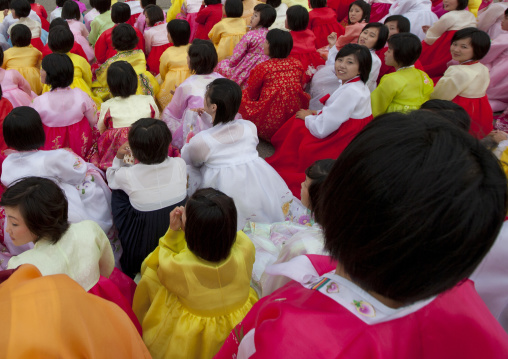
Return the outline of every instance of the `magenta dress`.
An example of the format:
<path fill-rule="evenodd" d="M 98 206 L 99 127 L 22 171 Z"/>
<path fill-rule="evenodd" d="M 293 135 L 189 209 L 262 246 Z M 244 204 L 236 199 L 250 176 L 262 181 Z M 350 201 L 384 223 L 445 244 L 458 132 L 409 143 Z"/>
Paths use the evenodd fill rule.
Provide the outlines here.
<path fill-rule="evenodd" d="M 31 90 L 30 84 L 27 81 L 18 71 L 13 69 L 7 70 L 0 68 L 0 84 L 2 87 L 2 97 L 7 99 L 12 104 L 13 108 L 21 106 L 30 106 L 32 99 L 38 96 Z"/>
<path fill-rule="evenodd" d="M 248 31 L 234 48 L 233 55 L 228 59 L 222 60 L 217 66 L 214 71 L 238 83 L 243 88 L 246 86 L 251 70 L 260 63 L 268 60 L 270 57 L 264 54 L 263 45 L 265 41 L 268 30 L 267 28 L 261 28 L 249 31 Z"/>

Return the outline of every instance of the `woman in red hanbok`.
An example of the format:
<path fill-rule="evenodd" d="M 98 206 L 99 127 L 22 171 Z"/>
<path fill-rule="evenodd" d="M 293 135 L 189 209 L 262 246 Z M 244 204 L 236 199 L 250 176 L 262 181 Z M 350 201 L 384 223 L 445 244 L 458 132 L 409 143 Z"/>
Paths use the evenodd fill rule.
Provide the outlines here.
<path fill-rule="evenodd" d="M 339 36 L 343 35 L 345 30 L 338 22 L 336 12 L 332 9 L 326 6 L 326 0 L 310 0 L 310 4 L 312 9 L 309 13 L 309 20 L 308 29 L 312 30 L 316 38 L 315 43 L 317 49 L 328 45 L 327 37 L 334 32 Z"/>
<path fill-rule="evenodd" d="M 310 96 L 303 91 L 303 84 L 304 70 L 299 60 L 289 56 L 292 46 L 292 38 L 288 32 L 278 29 L 273 29 L 268 32 L 263 52 L 271 58 L 258 65 L 252 70 L 247 84 L 247 88 L 243 90 L 242 101 L 239 111 L 244 119 L 252 121 L 257 127 L 259 137 L 269 141 L 275 132 L 301 108 L 308 108 Z"/>

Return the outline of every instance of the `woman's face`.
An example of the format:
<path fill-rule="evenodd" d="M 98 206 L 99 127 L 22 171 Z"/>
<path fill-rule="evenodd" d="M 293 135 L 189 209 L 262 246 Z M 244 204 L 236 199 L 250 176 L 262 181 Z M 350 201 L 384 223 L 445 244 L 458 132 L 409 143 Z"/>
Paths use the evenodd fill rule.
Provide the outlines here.
<path fill-rule="evenodd" d="M 369 49 L 371 49 L 375 46 L 378 39 L 379 33 L 379 29 L 377 28 L 369 28 L 364 30 L 363 30 L 359 37 L 358 42 L 358 44 L 365 46 Z"/>
<path fill-rule="evenodd" d="M 7 220 L 6 231 L 12 239 L 14 245 L 21 246 L 28 243 L 33 242 L 37 239 L 37 235 L 33 234 L 28 228 L 25 223 L 25 221 L 18 207 L 5 207 L 5 213 Z"/>
<path fill-rule="evenodd" d="M 252 16 L 251 17 L 251 28 L 253 29 L 257 28 L 260 20 L 260 13 L 256 11 L 254 11 Z"/>
<path fill-rule="evenodd" d="M 263 45 L 263 51 L 265 55 L 270 56 L 269 48 L 269 44 L 268 40 L 265 40 L 265 41 Z"/>
<path fill-rule="evenodd" d="M 457 9 L 458 5 L 458 0 L 443 0 L 443 7 L 445 11 L 452 11 Z"/>
<path fill-rule="evenodd" d="M 390 38 L 392 35 L 397 34 L 399 33 L 398 24 L 398 22 L 396 21 L 388 21 L 390 22 L 386 22 L 385 24 L 389 30 L 389 34 L 388 37 Z"/>
<path fill-rule="evenodd" d="M 205 112 L 209 114 L 212 118 L 212 124 L 214 120 L 216 115 L 217 105 L 215 104 L 211 104 L 210 101 L 209 97 L 205 95 L 204 108 Z"/>
<path fill-rule="evenodd" d="M 385 63 L 388 67 L 389 66 L 397 67 L 398 65 L 394 58 L 393 49 L 389 44 L 388 49 L 385 53 Z"/>
<path fill-rule="evenodd" d="M 471 42 L 471 38 L 467 38 L 458 40 L 452 43 L 450 50 L 452 57 L 452 59 L 461 63 L 470 60 L 474 57 L 474 51 Z"/>
<path fill-rule="evenodd" d="M 353 24 L 361 21 L 363 17 L 363 10 L 357 5 L 352 5 L 349 11 L 349 19 L 352 25 Z"/>
<path fill-rule="evenodd" d="M 309 209 L 310 209 L 311 206 L 309 194 L 309 188 L 312 182 L 312 181 L 307 175 L 305 181 L 301 183 L 301 201 L 304 206 Z"/>
<path fill-rule="evenodd" d="M 337 59 L 335 63 L 335 69 L 337 78 L 345 82 L 359 75 L 360 74 L 359 67 L 359 63 L 356 57 L 357 56 L 351 55 L 353 54 L 343 57 Z"/>

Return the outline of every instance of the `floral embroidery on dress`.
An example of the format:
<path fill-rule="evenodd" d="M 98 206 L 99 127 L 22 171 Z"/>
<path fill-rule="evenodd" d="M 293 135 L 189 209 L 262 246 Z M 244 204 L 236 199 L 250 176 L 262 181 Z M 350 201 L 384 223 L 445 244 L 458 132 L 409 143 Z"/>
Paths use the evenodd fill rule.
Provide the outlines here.
<path fill-rule="evenodd" d="M 61 144 L 60 142 L 61 136 L 58 136 L 52 141 L 54 145 L 53 145 L 52 149 L 57 149 L 61 148 Z"/>
<path fill-rule="evenodd" d="M 333 281 L 326 286 L 326 289 L 327 293 L 339 293 L 339 285 Z"/>
<path fill-rule="evenodd" d="M 375 317 L 376 313 L 374 307 L 369 303 L 362 300 L 359 301 L 353 300 L 352 305 L 354 305 L 358 313 L 364 316 L 371 317 Z"/>

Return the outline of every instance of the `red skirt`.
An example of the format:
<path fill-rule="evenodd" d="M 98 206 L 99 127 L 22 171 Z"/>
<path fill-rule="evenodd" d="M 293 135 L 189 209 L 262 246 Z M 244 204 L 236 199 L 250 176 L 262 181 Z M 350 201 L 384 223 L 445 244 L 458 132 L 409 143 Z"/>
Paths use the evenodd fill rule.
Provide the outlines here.
<path fill-rule="evenodd" d="M 469 132 L 472 135 L 476 138 L 481 139 L 490 133 L 493 129 L 493 113 L 487 95 L 480 98 L 467 98 L 459 96 L 455 97 L 452 101 L 464 108 L 471 118 L 471 126 Z"/>
<path fill-rule="evenodd" d="M 165 52 L 164 51 L 172 45 L 173 44 L 168 44 L 157 46 L 153 46 L 147 58 L 147 69 L 155 76 L 159 75 L 160 59 L 161 55 Z"/>
<path fill-rule="evenodd" d="M 31 41 L 31 45 L 37 49 L 42 53 L 44 49 L 44 45 L 41 40 L 39 36 L 38 38 L 32 38 Z"/>
<path fill-rule="evenodd" d="M 372 115 L 364 119 L 350 119 L 341 125 L 340 128 L 325 138 L 321 139 L 314 137 L 305 126 L 305 121 L 294 117 L 289 120 L 276 132 L 271 141 L 275 149 L 275 154 L 265 160 L 279 173 L 295 196 L 300 199 L 300 192 L 301 184 L 305 179 L 305 170 L 316 161 L 322 159 L 336 159 L 360 131 L 372 120 Z"/>
<path fill-rule="evenodd" d="M 142 328 L 137 318 L 132 309 L 132 303 L 136 285 L 134 281 L 129 277 L 116 268 L 115 267 L 109 278 L 107 278 L 100 276 L 98 283 L 87 292 L 117 304 L 129 317 L 136 327 L 140 335 L 142 335 Z"/>
<path fill-rule="evenodd" d="M 378 22 L 382 19 L 387 15 L 392 4 L 384 3 L 375 3 L 371 5 L 371 9 L 370 18 L 369 22 Z"/>
<path fill-rule="evenodd" d="M 327 37 L 333 32 L 337 32 L 337 37 L 344 35 L 345 30 L 336 20 L 334 23 L 322 24 L 313 27 L 312 30 L 316 38 L 315 42 L 316 46 L 316 49 L 318 49 L 328 45 Z"/>
<path fill-rule="evenodd" d="M 43 125 L 44 130 L 46 137 L 45 143 L 42 149 L 45 150 L 50 150 L 62 148 L 69 148 L 80 157 L 87 158 L 88 155 L 92 147 L 98 136 L 98 131 L 91 128 L 87 119 L 84 118 L 80 121 L 72 125 L 63 127 L 50 127 Z"/>
<path fill-rule="evenodd" d="M 433 79 L 434 83 L 436 83 L 435 79 L 442 77 L 447 68 L 447 63 L 452 59 L 450 51 L 452 37 L 453 37 L 456 31 L 455 30 L 451 30 L 444 33 L 435 41 L 433 45 L 428 45 L 424 40 L 422 43 L 422 52 L 419 59 L 426 73 Z"/>

